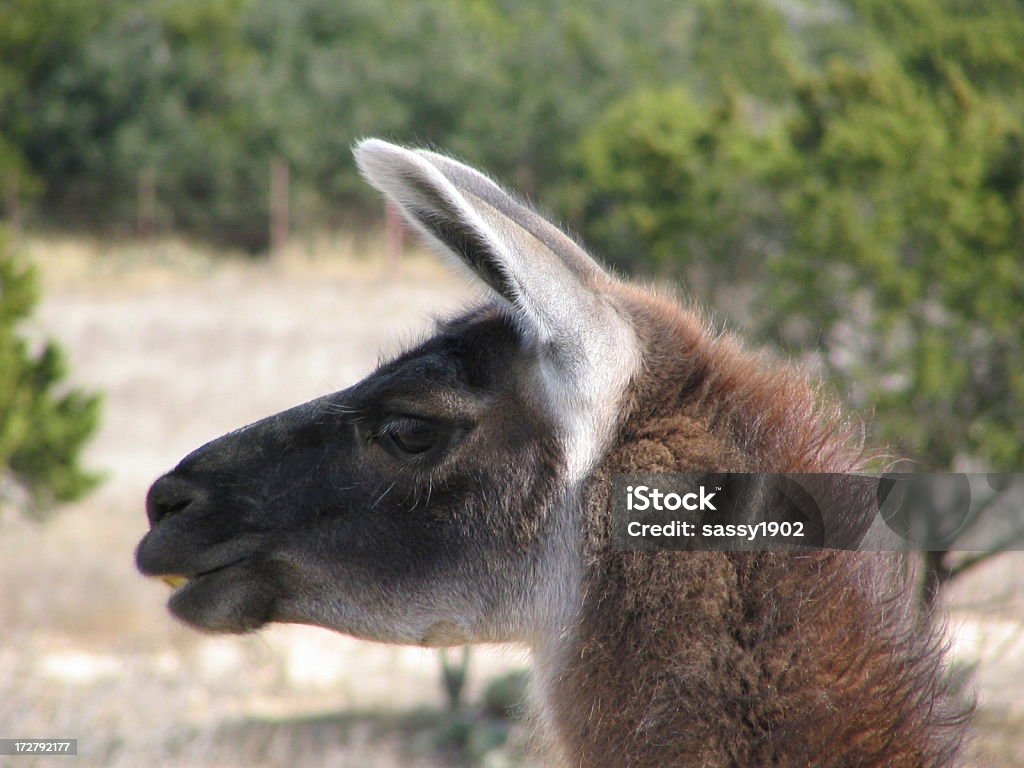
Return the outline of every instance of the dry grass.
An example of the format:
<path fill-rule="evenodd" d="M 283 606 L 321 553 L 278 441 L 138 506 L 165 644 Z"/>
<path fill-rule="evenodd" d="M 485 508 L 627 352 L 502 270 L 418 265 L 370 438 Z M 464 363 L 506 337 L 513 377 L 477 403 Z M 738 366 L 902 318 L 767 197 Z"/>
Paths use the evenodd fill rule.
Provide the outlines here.
<path fill-rule="evenodd" d="M 463 723 L 440 714 L 443 702 L 434 652 L 362 643 L 315 629 L 278 626 L 251 637 L 207 638 L 178 627 L 164 612 L 165 587 L 142 580 L 133 569 L 133 548 L 146 527 L 141 503 L 148 483 L 197 444 L 247 422 L 354 382 L 373 367 L 378 358 L 428 330 L 433 316 L 463 304 L 471 291 L 421 253 L 388 265 L 376 241 L 328 239 L 295 248 L 275 264 L 257 264 L 238 256 L 216 257 L 180 243 L 103 245 L 75 240 L 30 240 L 26 248 L 43 273 L 45 297 L 32 330 L 57 337 L 69 353 L 76 383 L 106 393 L 103 429 L 88 450 L 87 464 L 108 474 L 100 491 L 39 527 L 8 512 L 0 521 L 0 737 L 78 737 L 81 755 L 72 765 L 216 768 L 271 766 L 444 766 L 465 764 L 465 753 L 447 748 Z M 978 598 L 1022 582 L 1020 556 L 980 570 L 953 595 L 964 607 L 954 614 L 960 659 L 981 662 L 977 674 L 983 704 L 977 765 L 1024 765 L 1024 651 L 1019 622 L 977 606 Z M 483 650 L 475 654 L 468 697 L 477 698 L 483 680 L 524 661 L 515 651 Z M 502 765 L 503 753 L 490 753 L 486 765 Z M 28 758 L 16 758 L 17 768 L 36 764 Z"/>

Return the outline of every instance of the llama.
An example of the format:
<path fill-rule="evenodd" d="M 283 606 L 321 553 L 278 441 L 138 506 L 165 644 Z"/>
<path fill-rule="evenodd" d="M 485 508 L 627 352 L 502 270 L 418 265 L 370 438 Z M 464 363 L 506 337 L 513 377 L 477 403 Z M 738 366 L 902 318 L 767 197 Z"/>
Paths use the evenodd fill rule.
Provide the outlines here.
<path fill-rule="evenodd" d="M 428 241 L 488 290 L 488 300 L 439 326 L 432 337 L 383 365 L 355 386 L 266 418 L 197 449 L 151 487 L 146 503 L 151 528 L 137 548 L 138 569 L 179 582 L 168 604 L 176 617 L 206 632 L 250 632 L 270 622 L 308 623 L 370 640 L 430 646 L 496 642 L 525 643 L 534 655 L 537 717 L 555 758 L 570 766 L 940 766 L 956 760 L 969 716 L 945 684 L 941 640 L 917 619 L 896 554 L 840 551 L 633 553 L 612 550 L 610 498 L 612 473 L 703 471 L 848 472 L 862 466 L 855 432 L 796 370 L 746 351 L 732 336 L 712 333 L 700 313 L 610 276 L 568 236 L 478 172 L 444 156 L 367 139 L 355 149 L 360 170 Z"/>

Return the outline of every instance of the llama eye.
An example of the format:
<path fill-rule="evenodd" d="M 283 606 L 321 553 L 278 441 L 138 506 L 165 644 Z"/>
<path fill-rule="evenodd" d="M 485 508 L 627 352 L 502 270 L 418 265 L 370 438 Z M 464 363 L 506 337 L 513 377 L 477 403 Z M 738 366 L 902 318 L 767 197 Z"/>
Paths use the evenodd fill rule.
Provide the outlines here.
<path fill-rule="evenodd" d="M 440 440 L 440 432 L 434 424 L 417 418 L 407 417 L 401 417 L 388 422 L 384 426 L 380 434 L 380 438 L 402 454 L 411 455 L 423 454 L 433 447 Z"/>

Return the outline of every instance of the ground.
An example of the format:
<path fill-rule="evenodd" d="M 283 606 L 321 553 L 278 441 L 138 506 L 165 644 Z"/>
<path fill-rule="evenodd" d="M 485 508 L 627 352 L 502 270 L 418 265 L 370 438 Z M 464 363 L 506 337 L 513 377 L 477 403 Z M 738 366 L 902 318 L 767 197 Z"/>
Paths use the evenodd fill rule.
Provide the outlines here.
<path fill-rule="evenodd" d="M 131 767 L 149 765 L 213 768 L 332 765 L 352 767 L 509 765 L 525 737 L 513 727 L 510 749 L 491 748 L 502 741 L 509 724 L 446 715 L 435 652 L 360 642 L 308 627 L 275 627 L 248 637 L 205 637 L 179 626 L 165 611 L 166 587 L 137 576 L 132 552 L 146 525 L 142 502 L 148 484 L 198 444 L 245 423 L 352 383 L 371 370 L 378 360 L 429 331 L 433 319 L 465 303 L 474 291 L 422 253 L 389 262 L 373 240 L 335 239 L 304 247 L 269 265 L 237 257 L 215 258 L 178 243 L 101 245 L 51 238 L 27 240 L 25 249 L 44 274 L 44 298 L 30 332 L 55 337 L 68 350 L 75 383 L 105 393 L 103 427 L 85 457 L 89 467 L 106 473 L 100 490 L 39 526 L 7 508 L 0 519 L 0 737 L 78 738 L 78 760 L 0 758 L 0 766 L 62 765 Z M 1024 642 L 1021 630 L 1022 559 L 1016 554 L 983 568 L 952 595 L 951 631 L 961 665 L 977 664 L 973 678 L 982 704 L 975 761 L 984 766 L 1024 765 Z M 500 648 L 474 651 L 467 699 L 476 701 L 486 680 L 529 663 L 521 650 Z"/>

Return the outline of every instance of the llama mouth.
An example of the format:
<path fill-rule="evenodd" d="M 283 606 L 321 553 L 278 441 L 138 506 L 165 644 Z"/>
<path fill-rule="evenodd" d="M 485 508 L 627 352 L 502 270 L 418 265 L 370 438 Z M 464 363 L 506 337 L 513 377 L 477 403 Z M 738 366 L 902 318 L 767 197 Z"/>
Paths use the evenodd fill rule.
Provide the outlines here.
<path fill-rule="evenodd" d="M 245 561 L 248 558 L 239 558 L 223 565 L 193 574 L 172 573 L 155 575 L 154 577 L 158 578 L 166 584 L 176 593 L 181 592 L 188 586 L 207 576 L 224 571 L 237 565 Z"/>
<path fill-rule="evenodd" d="M 277 591 L 268 582 L 264 564 L 251 555 L 228 562 L 221 566 L 195 574 L 170 573 L 172 583 L 178 585 L 168 599 L 167 607 L 174 617 L 199 630 L 217 633 L 244 633 L 253 631 L 273 620 Z"/>

